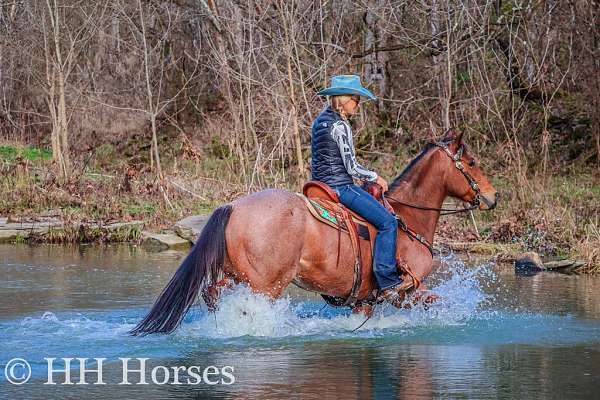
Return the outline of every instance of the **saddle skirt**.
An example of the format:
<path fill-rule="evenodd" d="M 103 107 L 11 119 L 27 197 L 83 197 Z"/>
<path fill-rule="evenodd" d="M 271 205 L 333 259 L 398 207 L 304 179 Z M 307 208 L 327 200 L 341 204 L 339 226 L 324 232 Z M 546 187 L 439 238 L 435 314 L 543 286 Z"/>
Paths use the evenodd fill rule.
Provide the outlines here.
<path fill-rule="evenodd" d="M 303 188 L 303 198 L 310 213 L 318 220 L 338 230 L 338 236 L 342 233 L 349 235 L 355 259 L 353 285 L 348 298 L 339 298 L 326 295 L 321 295 L 330 304 L 336 306 L 354 306 L 359 305 L 358 298 L 358 293 L 362 284 L 363 267 L 372 265 L 375 238 L 377 234 L 377 229 L 360 216 L 340 203 L 337 194 L 326 184 L 315 181 L 308 181 Z M 338 243 L 338 264 L 339 260 L 341 237 Z"/>
<path fill-rule="evenodd" d="M 377 301 L 377 290 L 373 291 L 366 299 L 359 300 L 358 297 L 362 283 L 364 266 L 372 267 L 374 244 L 377 233 L 377 229 L 363 218 L 340 203 L 338 196 L 329 186 L 321 182 L 309 181 L 303 186 L 303 198 L 310 213 L 318 220 L 337 229 L 339 236 L 343 232 L 349 235 L 355 258 L 353 284 L 349 295 L 345 298 L 322 294 L 323 298 L 332 306 L 348 306 L 353 307 L 368 304 L 372 304 Z M 396 256 L 398 269 L 403 280 L 412 279 L 412 288 L 417 289 L 421 283 L 398 252 Z M 362 187 L 395 216 L 395 212 L 385 198 L 381 186 L 374 183 L 367 183 Z M 433 256 L 430 244 L 420 235 L 408 228 L 399 218 L 399 226 L 412 240 L 416 239 L 429 249 Z M 341 249 L 341 236 L 338 241 L 338 256 L 337 263 L 339 266 L 339 257 Z"/>
<path fill-rule="evenodd" d="M 318 198 L 310 198 L 304 197 L 308 209 L 315 218 L 320 221 L 337 229 L 341 228 L 341 230 L 347 233 L 349 229 L 348 222 L 342 215 L 342 208 L 346 208 L 340 203 L 336 203 L 332 201 Z M 371 242 L 371 239 L 376 235 L 377 231 L 374 227 L 357 214 L 348 209 L 346 209 L 356 227 L 359 238 Z"/>

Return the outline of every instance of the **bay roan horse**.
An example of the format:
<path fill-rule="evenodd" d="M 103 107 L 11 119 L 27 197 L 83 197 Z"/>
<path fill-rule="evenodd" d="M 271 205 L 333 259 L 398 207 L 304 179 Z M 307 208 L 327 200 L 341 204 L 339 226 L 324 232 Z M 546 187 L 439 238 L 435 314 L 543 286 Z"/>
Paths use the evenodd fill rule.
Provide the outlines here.
<path fill-rule="evenodd" d="M 247 284 L 255 292 L 278 298 L 291 282 L 303 288 L 336 297 L 348 297 L 352 287 L 355 261 L 349 237 L 341 234 L 341 248 L 338 265 L 338 233 L 336 229 L 316 220 L 307 209 L 305 202 L 296 194 L 283 190 L 270 189 L 251 194 L 236 200 L 215 210 L 191 251 L 165 288 L 148 314 L 130 333 L 136 335 L 155 333 L 169 333 L 176 329 L 201 292 L 210 308 L 214 308 L 218 299 L 219 287 L 225 281 Z M 392 184 L 386 194 L 396 212 L 411 230 L 422 235 L 428 243 L 432 243 L 443 202 L 448 195 L 477 206 L 481 209 L 493 209 L 497 200 L 497 192 L 479 168 L 476 161 L 462 142 L 462 134 L 450 131 L 438 142 L 428 144 Z M 400 230 L 398 234 L 398 251 L 417 278 L 423 279 L 431 272 L 433 261 L 429 249 Z M 376 286 L 371 266 L 365 266 L 358 298 L 363 299 L 370 295 Z"/>

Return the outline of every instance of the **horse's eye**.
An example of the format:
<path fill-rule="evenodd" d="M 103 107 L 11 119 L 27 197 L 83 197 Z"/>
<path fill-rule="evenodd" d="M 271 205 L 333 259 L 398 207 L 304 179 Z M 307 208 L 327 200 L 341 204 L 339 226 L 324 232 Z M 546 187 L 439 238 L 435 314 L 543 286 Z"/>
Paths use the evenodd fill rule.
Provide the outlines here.
<path fill-rule="evenodd" d="M 475 167 L 476 163 L 477 162 L 473 159 L 471 159 L 468 163 L 469 166 L 471 167 Z"/>

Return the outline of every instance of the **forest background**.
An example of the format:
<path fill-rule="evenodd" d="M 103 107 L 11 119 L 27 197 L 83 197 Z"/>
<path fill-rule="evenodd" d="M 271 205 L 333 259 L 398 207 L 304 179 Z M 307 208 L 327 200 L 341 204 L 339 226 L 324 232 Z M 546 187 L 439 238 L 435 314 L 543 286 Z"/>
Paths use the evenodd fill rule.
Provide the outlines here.
<path fill-rule="evenodd" d="M 427 142 L 440 136 L 449 126 L 459 129 L 502 195 L 497 211 L 443 219 L 439 238 L 479 243 L 504 244 L 554 257 L 574 256 L 586 261 L 588 271 L 600 271 L 600 5 L 598 1 L 416 0 L 221 1 L 207 0 L 0 0 L 0 215 L 29 219 L 57 209 L 66 222 L 142 220 L 158 228 L 189 214 L 202 213 L 242 195 L 268 187 L 298 190 L 310 174 L 310 125 L 325 103 L 315 93 L 328 85 L 331 75 L 356 73 L 380 99 L 364 106 L 354 125 L 358 155 L 362 162 L 391 181 Z"/>

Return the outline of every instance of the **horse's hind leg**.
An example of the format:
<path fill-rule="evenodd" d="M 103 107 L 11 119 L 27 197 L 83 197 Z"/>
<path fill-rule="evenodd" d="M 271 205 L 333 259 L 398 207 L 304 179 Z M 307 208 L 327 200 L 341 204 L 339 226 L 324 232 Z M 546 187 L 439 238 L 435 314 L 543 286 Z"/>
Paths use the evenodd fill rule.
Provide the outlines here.
<path fill-rule="evenodd" d="M 218 303 L 223 289 L 231 288 L 238 283 L 243 283 L 248 285 L 253 292 L 263 294 L 275 299 L 281 297 L 285 289 L 295 277 L 295 265 L 283 265 L 280 263 L 270 263 L 266 256 L 261 264 L 255 265 L 250 264 L 250 259 L 247 257 L 234 257 L 232 261 L 225 268 L 228 276 L 224 278 L 202 291 L 202 298 L 211 313 L 218 309 Z"/>
<path fill-rule="evenodd" d="M 245 254 L 238 257 L 231 257 L 232 263 L 232 269 L 231 274 L 236 283 L 244 283 L 248 285 L 253 292 L 265 295 L 274 299 L 281 297 L 285 289 L 292 281 L 297 274 L 298 264 L 297 258 L 290 260 L 285 256 L 281 254 L 275 254 L 259 253 L 265 255 L 262 257 L 252 257 L 252 254 Z"/>
<path fill-rule="evenodd" d="M 224 288 L 230 288 L 234 286 L 234 282 L 231 278 L 225 278 L 221 280 L 203 290 L 202 297 L 210 312 L 215 312 L 217 308 L 218 301 L 221 293 Z"/>

